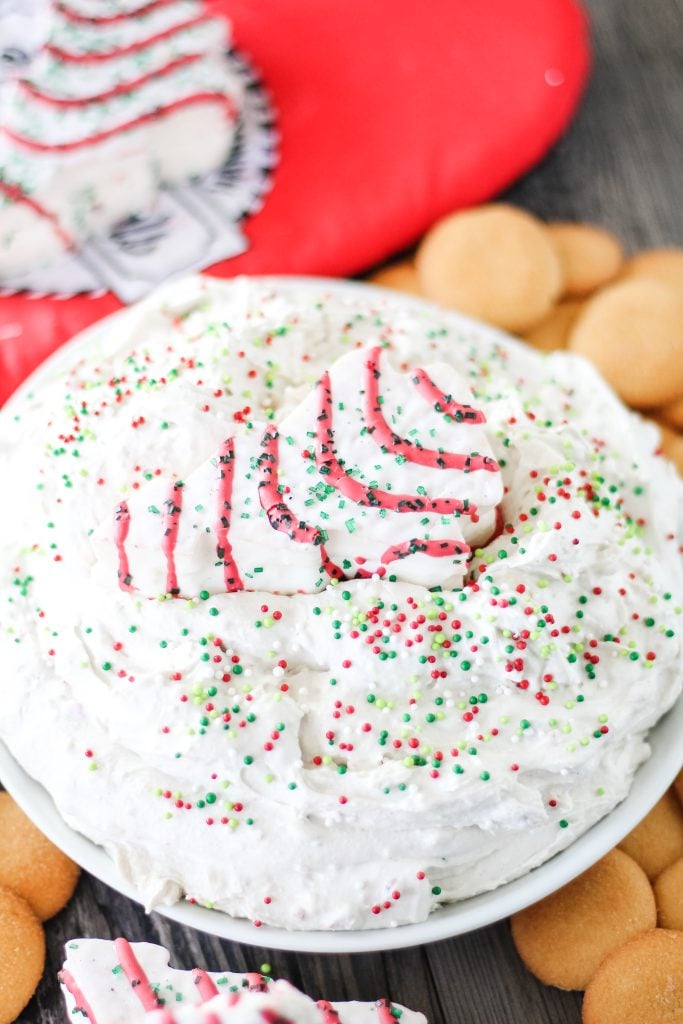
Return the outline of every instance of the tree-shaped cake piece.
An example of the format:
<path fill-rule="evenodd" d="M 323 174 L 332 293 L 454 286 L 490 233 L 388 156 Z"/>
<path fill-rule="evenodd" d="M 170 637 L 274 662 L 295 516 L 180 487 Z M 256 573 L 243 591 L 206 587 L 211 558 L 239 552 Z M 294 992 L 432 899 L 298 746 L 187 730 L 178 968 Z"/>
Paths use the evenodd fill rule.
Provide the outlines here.
<path fill-rule="evenodd" d="M 118 504 L 113 527 L 103 525 L 94 539 L 108 570 L 122 588 L 151 596 L 167 593 L 184 597 L 245 589 L 287 593 L 320 591 L 330 582 L 375 576 L 429 586 L 460 587 L 471 551 L 492 537 L 503 490 L 500 472 L 486 437 L 484 414 L 474 407 L 469 385 L 450 366 L 439 364 L 402 372 L 392 366 L 390 352 L 379 347 L 355 350 L 339 359 L 319 380 L 307 397 L 279 423 L 254 424 L 242 433 L 229 435 L 217 450 L 182 481 L 160 475 Z"/>
<path fill-rule="evenodd" d="M 131 943 L 119 937 L 113 941 L 98 939 L 74 939 L 66 945 L 66 959 L 59 977 L 69 1019 L 83 1017 L 97 1024 L 216 1024 L 382 1024 L 391 1024 L 399 1018 L 405 1024 L 426 1024 L 424 1016 L 383 998 L 373 1003 L 350 1002 L 333 1004 L 325 1000 L 315 1002 L 285 981 L 275 980 L 259 973 L 209 972 L 200 969 L 182 970 L 170 967 L 168 950 L 150 943 Z"/>
<path fill-rule="evenodd" d="M 176 184 L 220 166 L 232 148 L 243 88 L 225 58 L 230 32 L 227 20 L 210 15 L 203 0 L 59 0 L 50 7 L 47 40 L 22 77 L 7 81 L 0 88 L 0 274 L 16 274 L 54 258 L 59 252 L 131 215 L 150 210 L 161 186 Z"/>

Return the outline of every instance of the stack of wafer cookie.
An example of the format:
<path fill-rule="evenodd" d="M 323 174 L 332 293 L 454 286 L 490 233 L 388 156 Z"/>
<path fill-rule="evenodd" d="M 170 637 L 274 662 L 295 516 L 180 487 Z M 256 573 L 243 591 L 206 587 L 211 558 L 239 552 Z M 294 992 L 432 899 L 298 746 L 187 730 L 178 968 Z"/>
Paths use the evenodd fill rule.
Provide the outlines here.
<path fill-rule="evenodd" d="M 54 916 L 70 900 L 79 876 L 79 868 L 56 847 L 33 825 L 7 793 L 0 791 L 0 1024 L 10 1024 L 17 1019 L 30 1000 L 42 975 L 45 961 L 45 938 L 42 922 Z"/>
<path fill-rule="evenodd" d="M 683 1020 L 683 804 L 683 771 L 675 783 L 631 834 L 614 850 L 578 878 L 540 902 L 512 917 L 512 935 L 517 949 L 526 966 L 544 983 L 567 989 L 584 990 L 583 1024 L 658 1024 Z"/>

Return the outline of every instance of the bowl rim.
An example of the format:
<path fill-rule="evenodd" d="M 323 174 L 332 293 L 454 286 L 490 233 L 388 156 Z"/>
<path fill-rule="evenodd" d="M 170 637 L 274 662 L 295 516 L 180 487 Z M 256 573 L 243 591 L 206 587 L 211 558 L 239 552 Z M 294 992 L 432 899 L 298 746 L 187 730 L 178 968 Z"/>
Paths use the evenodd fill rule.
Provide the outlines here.
<path fill-rule="evenodd" d="M 451 938 L 499 921 L 557 890 L 587 869 L 623 839 L 659 800 L 682 766 L 679 739 L 683 731 L 683 697 L 679 699 L 646 735 L 652 754 L 637 770 L 629 793 L 619 805 L 560 852 L 527 873 L 488 892 L 446 905 L 431 914 L 425 921 L 395 927 L 347 931 L 293 931 L 266 925 L 257 928 L 251 921 L 185 902 L 153 908 L 160 915 L 205 933 L 247 945 L 292 952 L 338 954 L 389 951 Z M 85 870 L 121 894 L 143 904 L 143 897 L 119 870 L 105 850 L 69 826 L 60 815 L 48 791 L 23 768 L 0 739 L 0 781 L 32 821 L 54 843 Z M 309 276 L 267 275 L 252 278 L 265 286 L 318 288 L 351 296 L 372 296 L 431 312 L 462 325 L 476 325 L 478 331 L 511 339 L 495 329 L 458 313 L 441 309 L 428 301 L 362 282 Z M 17 400 L 68 361 L 75 348 L 87 347 L 101 330 L 136 307 L 123 307 L 91 325 L 65 343 L 38 366 L 7 400 L 1 414 L 10 412 Z"/>

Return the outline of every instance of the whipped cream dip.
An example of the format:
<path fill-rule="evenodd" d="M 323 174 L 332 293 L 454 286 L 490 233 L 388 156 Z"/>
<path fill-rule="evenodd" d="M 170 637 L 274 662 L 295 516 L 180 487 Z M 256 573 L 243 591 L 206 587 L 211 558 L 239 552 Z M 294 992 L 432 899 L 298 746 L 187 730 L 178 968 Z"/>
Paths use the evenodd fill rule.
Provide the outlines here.
<path fill-rule="evenodd" d="M 648 756 L 647 732 L 680 694 L 683 587 L 680 554 L 681 482 L 658 450 L 657 431 L 624 408 L 587 362 L 561 352 L 545 358 L 490 328 L 373 290 L 347 297 L 323 284 L 192 278 L 171 284 L 98 328 L 34 387 L 29 383 L 2 414 L 0 455 L 5 491 L 1 532 L 0 736 L 26 770 L 49 790 L 66 822 L 105 848 L 151 906 L 187 899 L 254 921 L 296 929 L 376 928 L 424 920 L 437 906 L 500 886 L 562 850 L 626 796 L 636 767 Z"/>

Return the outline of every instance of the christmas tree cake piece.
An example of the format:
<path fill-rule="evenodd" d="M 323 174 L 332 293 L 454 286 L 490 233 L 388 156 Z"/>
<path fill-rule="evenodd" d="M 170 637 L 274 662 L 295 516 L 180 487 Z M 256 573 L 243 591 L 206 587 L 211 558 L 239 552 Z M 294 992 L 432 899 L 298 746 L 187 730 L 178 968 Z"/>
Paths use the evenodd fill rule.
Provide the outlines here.
<path fill-rule="evenodd" d="M 164 474 L 156 475 L 115 507 L 113 530 L 108 518 L 93 538 L 107 579 L 118 579 L 120 588 L 153 597 L 167 593 L 194 599 L 200 594 L 264 589 L 279 593 L 318 592 L 334 581 L 375 577 L 440 587 L 461 587 L 473 551 L 487 543 L 496 532 L 503 491 L 502 477 L 485 432 L 485 415 L 477 409 L 467 380 L 445 362 L 405 371 L 392 367 L 391 353 L 379 346 L 355 349 L 334 362 L 299 405 L 279 422 L 239 424 L 212 455 L 182 480 Z"/>
<path fill-rule="evenodd" d="M 226 59 L 231 30 L 226 19 L 211 16 L 202 0 L 153 0 L 143 3 L 74 0 L 52 4 L 46 41 L 23 76 L 6 82 L 0 88 L 0 274 L 16 274 L 53 259 L 59 252 L 128 217 L 151 209 L 159 189 L 206 173 L 222 164 L 233 146 L 243 87 Z"/>
<path fill-rule="evenodd" d="M 67 943 L 65 964 L 59 975 L 69 1021 L 83 1018 L 93 1024 L 203 1024 L 338 1024 L 392 1024 L 399 1019 L 402 1024 L 427 1024 L 424 1016 L 383 998 L 372 1003 L 346 1002 L 332 1004 L 326 1000 L 315 1002 L 285 981 L 275 980 L 260 973 L 208 972 L 198 969 L 184 971 L 169 967 L 169 952 L 162 947 L 148 943 L 129 943 L 124 937 L 112 941 L 97 939 L 78 939 Z"/>

